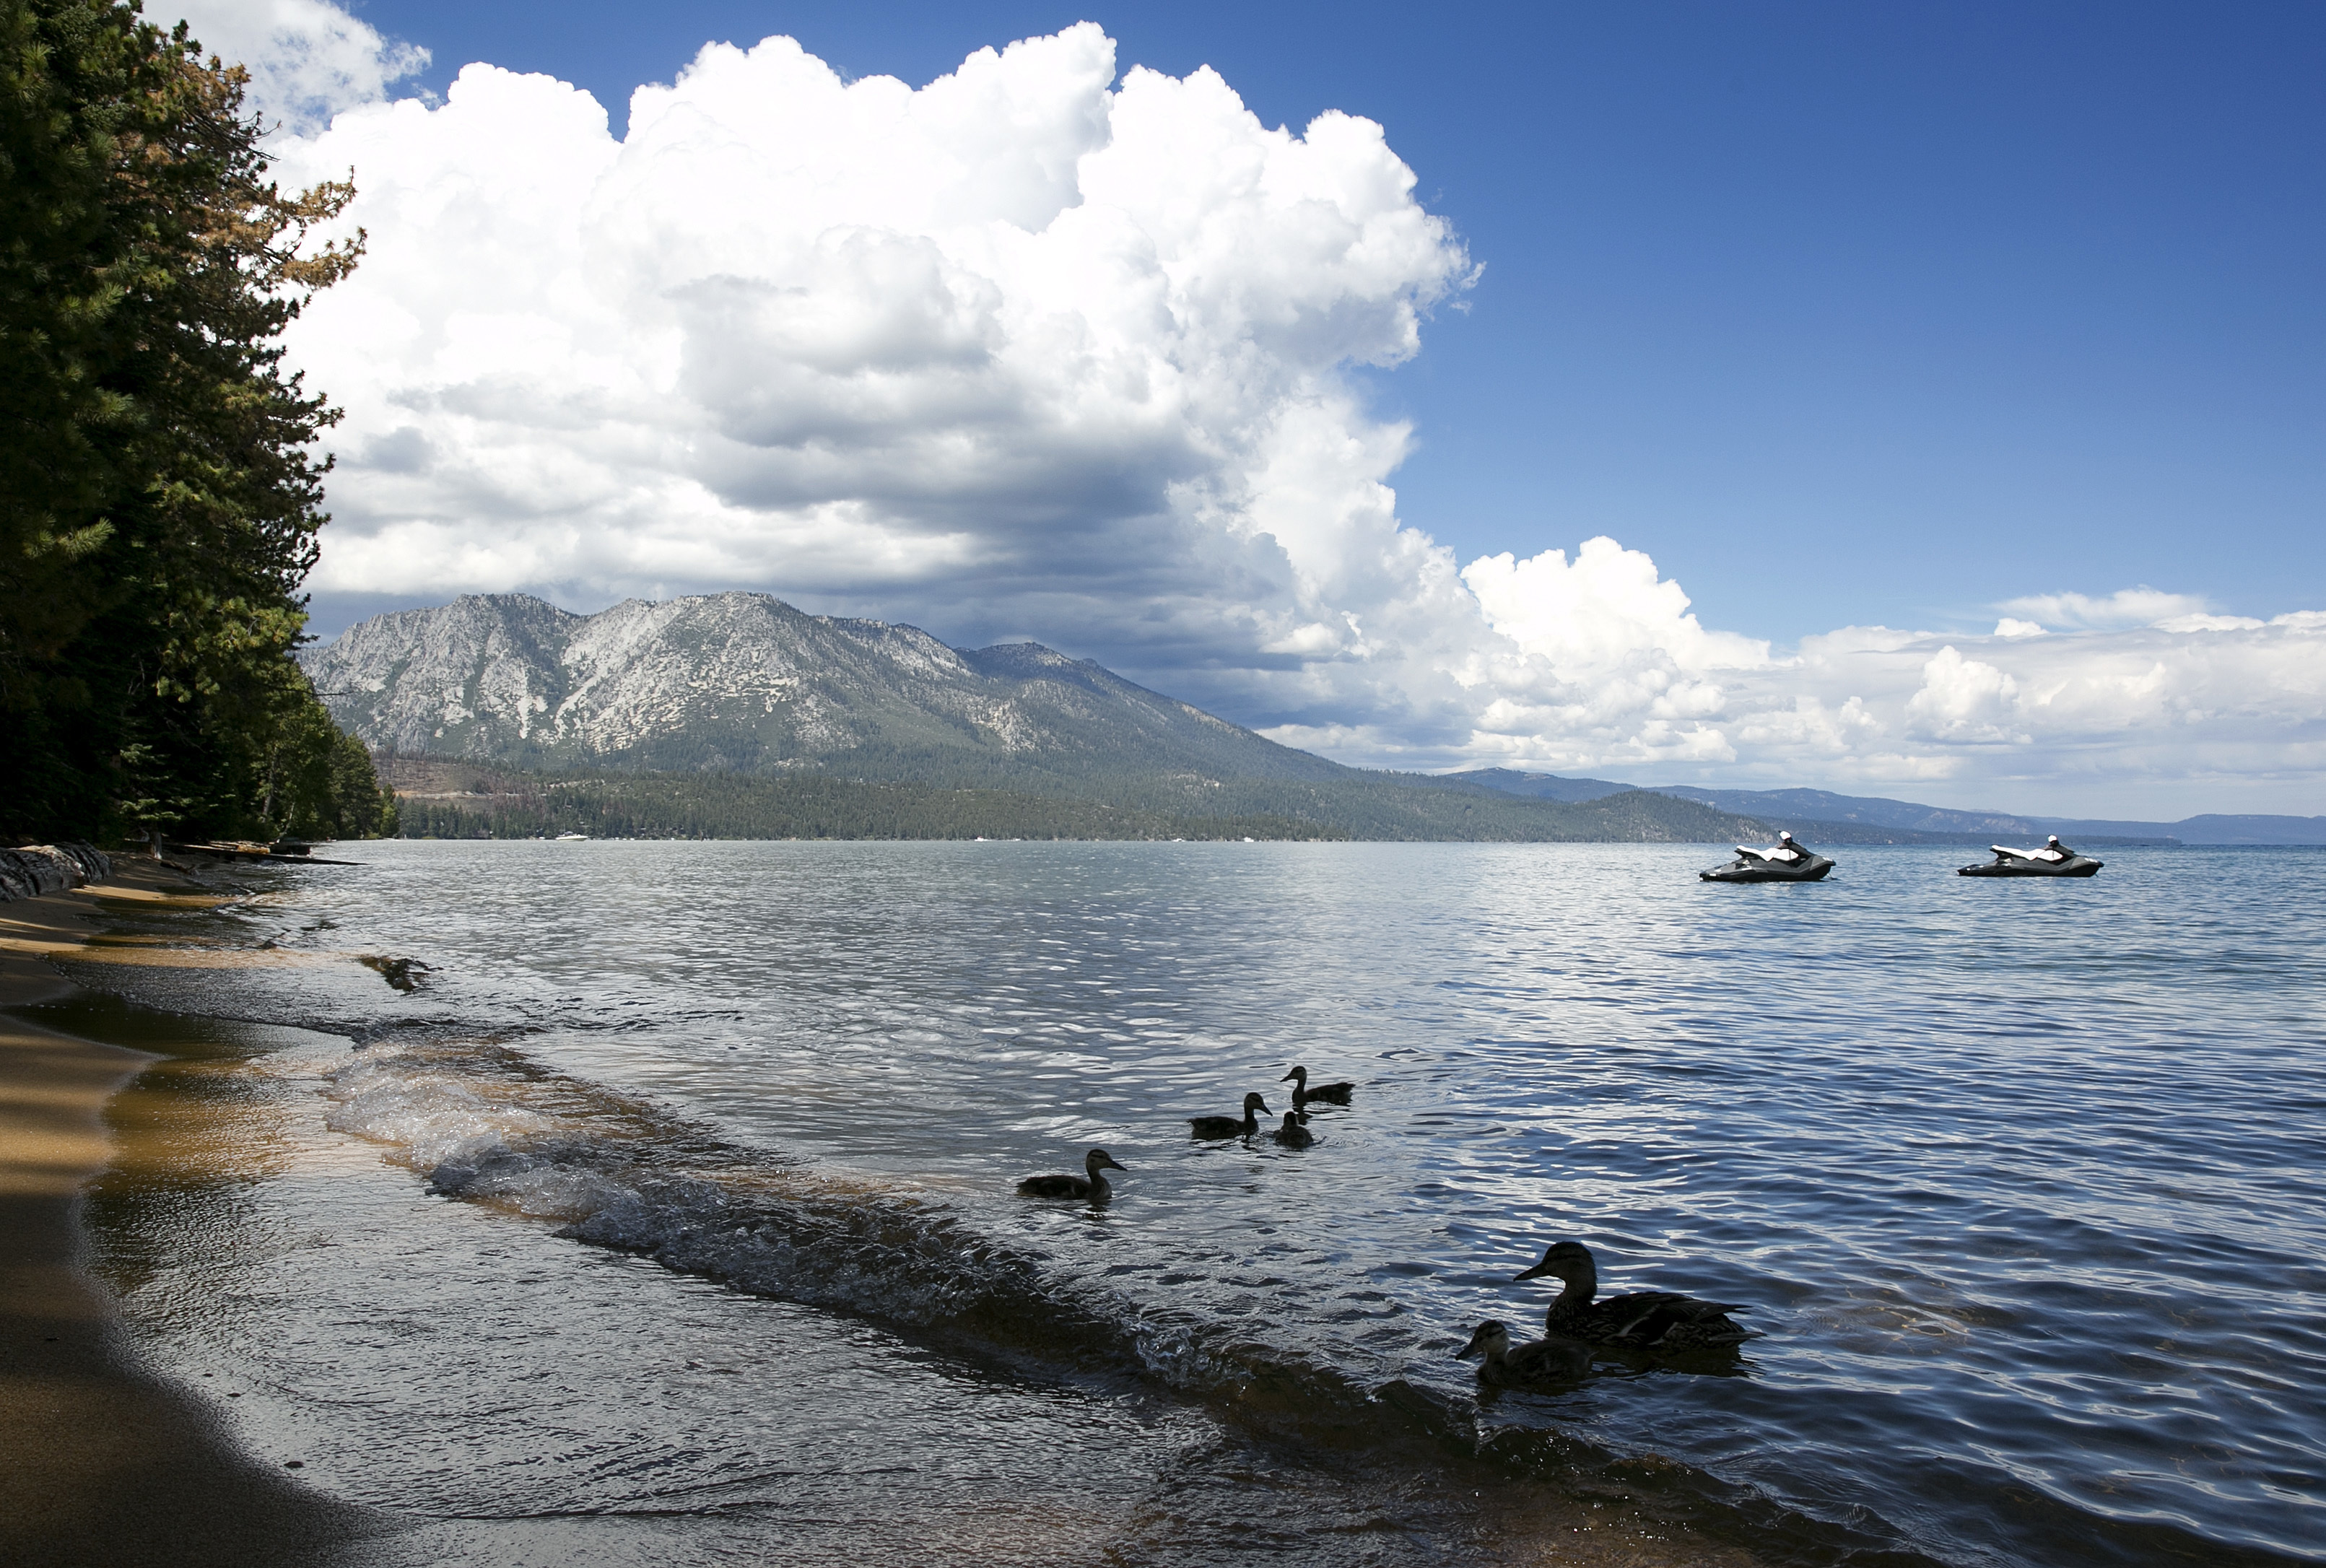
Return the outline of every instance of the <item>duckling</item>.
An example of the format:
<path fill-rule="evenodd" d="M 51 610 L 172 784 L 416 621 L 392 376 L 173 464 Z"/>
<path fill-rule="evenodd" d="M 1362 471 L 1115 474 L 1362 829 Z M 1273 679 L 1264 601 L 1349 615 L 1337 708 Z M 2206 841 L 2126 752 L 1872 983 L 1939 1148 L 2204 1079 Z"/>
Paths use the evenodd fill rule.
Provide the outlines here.
<path fill-rule="evenodd" d="M 1276 1143 L 1292 1148 L 1306 1148 L 1314 1144 L 1316 1138 L 1301 1123 L 1301 1118 L 1297 1112 L 1289 1112 L 1284 1115 L 1282 1125 L 1269 1135 Z"/>
<path fill-rule="evenodd" d="M 1111 1196 L 1111 1186 L 1101 1173 L 1104 1169 L 1127 1170 L 1102 1148 L 1093 1148 L 1085 1157 L 1086 1178 L 1065 1174 L 1032 1175 L 1017 1183 L 1016 1193 L 1032 1198 L 1088 1199 L 1093 1202 L 1106 1202 Z"/>
<path fill-rule="evenodd" d="M 1489 1387 L 1536 1387 L 1569 1383 L 1588 1374 L 1591 1359 L 1589 1348 L 1577 1341 L 1557 1337 L 1513 1345 L 1505 1324 L 1492 1320 L 1481 1322 L 1456 1358 L 1482 1357 L 1476 1378 Z"/>
<path fill-rule="evenodd" d="M 1588 1248 L 1577 1241 L 1563 1241 L 1549 1245 L 1540 1261 L 1514 1277 L 1521 1281 L 1549 1276 L 1561 1279 L 1566 1286 L 1546 1313 L 1547 1332 L 1587 1342 L 1663 1352 L 1735 1345 L 1753 1337 L 1752 1331 L 1729 1321 L 1726 1314 L 1749 1309 L 1744 1305 L 1709 1302 L 1678 1293 L 1642 1291 L 1596 1301 L 1596 1261 Z"/>
<path fill-rule="evenodd" d="M 1294 1082 L 1292 1099 L 1296 1110 L 1303 1109 L 1307 1102 L 1313 1101 L 1344 1106 L 1350 1104 L 1354 1085 L 1347 1081 L 1311 1086 L 1307 1082 L 1307 1069 L 1296 1064 L 1281 1081 Z"/>
<path fill-rule="evenodd" d="M 1193 1137 L 1199 1139 L 1223 1139 L 1251 1137 L 1258 1131 L 1257 1113 L 1273 1115 L 1261 1093 L 1251 1092 L 1244 1096 L 1242 1118 L 1219 1116 L 1203 1117 L 1189 1118 Z"/>

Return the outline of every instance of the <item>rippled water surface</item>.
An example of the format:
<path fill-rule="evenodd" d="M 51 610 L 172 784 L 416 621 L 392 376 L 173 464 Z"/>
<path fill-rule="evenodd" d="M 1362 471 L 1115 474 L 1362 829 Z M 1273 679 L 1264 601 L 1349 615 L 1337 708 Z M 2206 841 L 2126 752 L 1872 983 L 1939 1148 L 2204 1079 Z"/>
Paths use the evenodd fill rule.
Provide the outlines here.
<path fill-rule="evenodd" d="M 1010 1520 L 966 1555 L 1203 1561 L 1266 1486 L 1318 1560 L 1419 1561 L 1453 1549 L 1446 1478 L 1410 1454 L 1459 1452 L 1480 1509 L 1517 1508 L 1556 1471 L 1650 1499 L 1763 1560 L 2080 1563 L 2315 1560 L 2326 1537 L 2326 1007 L 2316 851 L 2113 850 L 2092 882 L 1958 879 L 1963 849 L 1853 849 L 1819 886 L 1702 886 L 1707 847 L 685 843 L 365 844 L 361 868 L 250 872 L 231 930 L 327 960 L 242 976 L 186 970 L 140 981 L 150 1002 L 330 1031 L 246 1039 L 234 1060 L 283 1165 L 268 1224 L 315 1244 L 189 1243 L 189 1209 L 124 1188 L 98 1207 L 133 1311 L 163 1359 L 314 1384 L 265 1419 L 344 1433 L 341 1489 L 385 1506 L 545 1517 L 638 1511 L 639 1474 L 740 1542 L 755 1507 L 841 1517 L 861 1485 L 900 1519 Z M 1743 1355 L 1678 1369 L 1611 1359 L 1572 1392 L 1475 1403 L 1454 1349 L 1482 1317 L 1538 1328 L 1549 1293 L 1510 1278 L 1559 1237 L 1596 1249 L 1604 1289 L 1671 1288 L 1751 1305 Z M 360 1450 L 409 1440 L 414 1385 L 460 1341 L 462 1408 L 489 1408 L 516 1460 L 362 1475 Z M 1313 1148 L 1191 1141 L 1184 1118 L 1269 1096 L 1293 1062 L 1357 1085 L 1353 1106 L 1312 1113 Z M 1018 1176 L 1074 1167 L 1096 1145 L 1128 1166 L 1105 1210 L 1015 1199 Z M 611 1393 L 676 1358 L 706 1387 L 658 1425 Z M 776 1436 L 737 1389 L 780 1368 L 791 1401 Z M 320 1313 L 369 1347 L 324 1357 L 286 1346 Z M 418 987 L 395 992 L 352 953 L 418 959 Z M 1092 1515 L 1099 1474 L 1149 1500 Z M 378 1282 L 392 1275 L 406 1324 L 377 1322 Z M 318 1422 L 316 1400 L 372 1412 Z"/>

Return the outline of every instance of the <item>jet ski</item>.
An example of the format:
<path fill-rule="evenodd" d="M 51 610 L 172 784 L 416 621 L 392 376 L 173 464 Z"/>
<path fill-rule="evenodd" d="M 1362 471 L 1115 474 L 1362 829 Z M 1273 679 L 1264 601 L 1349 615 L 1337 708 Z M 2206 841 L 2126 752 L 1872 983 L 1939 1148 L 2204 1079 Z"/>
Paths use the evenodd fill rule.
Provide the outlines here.
<path fill-rule="evenodd" d="M 1958 875 L 1968 877 L 2089 877 L 2100 870 L 2105 863 L 2070 849 L 2054 834 L 2042 849 L 2026 850 L 1997 845 L 1990 846 L 1996 859 L 1959 868 Z"/>
<path fill-rule="evenodd" d="M 1700 880 L 1719 882 L 1805 882 L 1821 880 L 1834 867 L 1834 860 L 1803 849 L 1788 831 L 1780 833 L 1778 844 L 1763 849 L 1737 846 L 1734 861 L 1699 872 Z"/>

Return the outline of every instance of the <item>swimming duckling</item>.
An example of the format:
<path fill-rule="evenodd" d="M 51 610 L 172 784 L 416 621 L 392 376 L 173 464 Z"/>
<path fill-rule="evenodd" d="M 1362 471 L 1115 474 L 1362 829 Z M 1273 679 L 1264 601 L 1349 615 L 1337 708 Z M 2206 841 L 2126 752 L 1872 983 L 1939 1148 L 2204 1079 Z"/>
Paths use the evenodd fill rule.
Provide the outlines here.
<path fill-rule="evenodd" d="M 1678 1293 L 1642 1291 L 1596 1301 L 1596 1261 L 1588 1248 L 1577 1241 L 1561 1241 L 1549 1246 L 1540 1262 L 1514 1277 L 1521 1281 L 1549 1276 L 1561 1279 L 1566 1286 L 1546 1313 L 1546 1332 L 1592 1343 L 1665 1351 L 1735 1345 L 1753 1336 L 1752 1331 L 1727 1320 L 1727 1313 L 1749 1309 L 1744 1305 L 1709 1302 Z"/>
<path fill-rule="evenodd" d="M 1271 1139 L 1280 1145 L 1293 1148 L 1306 1148 L 1314 1144 L 1315 1138 L 1301 1123 L 1301 1119 L 1297 1112 L 1289 1112 L 1284 1115 L 1282 1125 L 1270 1133 Z"/>
<path fill-rule="evenodd" d="M 1257 1113 L 1273 1115 L 1261 1093 L 1251 1092 L 1244 1096 L 1242 1118 L 1219 1116 L 1203 1117 L 1189 1118 L 1193 1137 L 1199 1139 L 1223 1139 L 1251 1137 L 1258 1131 Z"/>
<path fill-rule="evenodd" d="M 1456 1358 L 1482 1357 L 1477 1374 L 1479 1382 L 1493 1387 L 1535 1387 L 1569 1383 L 1588 1374 L 1591 1358 L 1588 1347 L 1576 1340 L 1557 1337 L 1513 1345 L 1505 1324 L 1492 1320 L 1481 1322 Z"/>
<path fill-rule="evenodd" d="M 1307 1069 L 1296 1064 L 1281 1081 L 1294 1082 L 1292 1097 L 1295 1110 L 1300 1110 L 1310 1101 L 1345 1106 L 1351 1103 L 1354 1084 L 1345 1081 L 1313 1086 L 1307 1084 Z"/>
<path fill-rule="evenodd" d="M 1101 1173 L 1104 1169 L 1126 1170 L 1103 1149 L 1093 1148 L 1085 1157 L 1086 1178 L 1064 1174 L 1031 1176 L 1016 1184 L 1017 1194 L 1031 1197 L 1087 1200 L 1103 1202 L 1111 1197 L 1111 1186 Z"/>

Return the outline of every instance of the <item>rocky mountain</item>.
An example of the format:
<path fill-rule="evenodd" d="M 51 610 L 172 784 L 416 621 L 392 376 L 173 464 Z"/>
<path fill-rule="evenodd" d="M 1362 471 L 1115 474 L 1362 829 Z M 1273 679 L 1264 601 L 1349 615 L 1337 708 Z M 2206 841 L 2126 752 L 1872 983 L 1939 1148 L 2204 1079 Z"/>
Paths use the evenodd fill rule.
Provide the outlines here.
<path fill-rule="evenodd" d="M 731 593 L 659 602 L 632 600 L 585 617 L 524 595 L 468 596 L 446 606 L 377 616 L 303 656 L 309 673 L 337 720 L 391 758 L 387 770 L 420 812 L 451 812 L 488 831 L 532 831 L 557 823 L 593 832 L 696 832 L 716 836 L 941 836 L 998 831 L 1019 837 L 1041 822 L 1061 836 L 1351 836 L 1377 839 L 1674 841 L 1730 840 L 1763 830 L 1755 821 L 1692 803 L 1634 792 L 1586 803 L 1517 797 L 1477 783 L 1354 769 L 1299 751 L 1036 644 L 959 651 L 911 626 L 808 615 L 768 595 Z M 451 787 L 413 788 L 398 758 L 449 759 L 484 771 Z M 964 790 L 991 794 L 981 803 L 937 797 Z"/>
<path fill-rule="evenodd" d="M 1126 774 L 1325 780 L 1353 773 L 1035 644 L 958 651 L 912 626 L 808 615 L 768 595 L 730 593 L 659 602 L 631 600 L 584 617 L 525 595 L 467 596 L 447 606 L 377 616 L 306 655 L 307 669 L 337 719 L 376 748 L 550 769 L 591 767 L 777 774 L 802 769 L 869 778 L 1024 786 L 1031 774 L 1067 780 Z"/>

